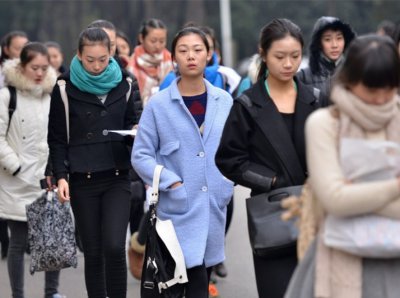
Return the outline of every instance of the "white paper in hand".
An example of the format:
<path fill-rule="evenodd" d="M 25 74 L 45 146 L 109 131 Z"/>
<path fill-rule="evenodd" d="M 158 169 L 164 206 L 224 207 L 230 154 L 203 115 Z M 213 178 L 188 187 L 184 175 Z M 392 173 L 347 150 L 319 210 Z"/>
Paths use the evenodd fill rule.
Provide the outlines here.
<path fill-rule="evenodd" d="M 119 134 L 123 136 L 131 135 L 132 136 L 136 136 L 137 132 L 137 129 L 132 129 L 130 130 L 103 130 L 103 135 L 108 135 L 108 133 L 115 133 Z"/>

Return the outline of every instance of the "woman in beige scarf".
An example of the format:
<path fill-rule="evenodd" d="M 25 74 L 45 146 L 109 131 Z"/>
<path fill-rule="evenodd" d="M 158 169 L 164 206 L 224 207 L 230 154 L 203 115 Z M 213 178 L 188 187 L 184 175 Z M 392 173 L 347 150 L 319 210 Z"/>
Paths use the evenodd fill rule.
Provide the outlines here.
<path fill-rule="evenodd" d="M 132 71 L 138 82 L 143 105 L 146 105 L 149 97 L 158 91 L 160 83 L 162 82 L 164 78 L 173 68 L 172 58 L 170 52 L 166 49 L 167 39 L 167 28 L 161 20 L 155 19 L 149 19 L 143 23 L 138 36 L 139 45 L 135 47 L 129 66 L 129 70 Z"/>
<path fill-rule="evenodd" d="M 371 213 L 393 218 L 400 219 L 400 178 L 368 182 L 348 181 L 343 172 L 339 154 L 339 142 L 343 137 L 367 140 L 387 140 L 400 144 L 400 115 L 398 89 L 400 81 L 400 59 L 395 45 L 389 38 L 372 35 L 356 38 L 350 46 L 344 64 L 337 74 L 335 86 L 331 94 L 331 99 L 336 107 L 317 111 L 310 116 L 306 124 L 306 139 L 309 180 L 316 202 L 322 209 L 324 215 L 329 214 L 340 217 L 355 216 Z M 377 298 L 399 297 L 400 289 L 400 258 L 379 259 L 363 258 L 326 246 L 322 238 L 325 215 L 319 218 L 319 227 L 315 241 L 311 245 L 292 278 L 285 297 L 290 298 Z"/>

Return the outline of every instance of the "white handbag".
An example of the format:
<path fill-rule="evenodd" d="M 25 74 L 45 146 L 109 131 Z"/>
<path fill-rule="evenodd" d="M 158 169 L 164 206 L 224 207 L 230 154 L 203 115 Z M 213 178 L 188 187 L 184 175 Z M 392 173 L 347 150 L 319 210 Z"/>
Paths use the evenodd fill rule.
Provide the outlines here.
<path fill-rule="evenodd" d="M 361 257 L 378 258 L 387 258 L 400 257 L 400 221 L 373 214 L 368 214 L 351 217 L 336 217 L 332 215 L 326 215 L 323 238 L 324 242 L 327 246 L 353 254 Z M 400 148 L 399 144 L 388 141 L 382 141 L 344 138 L 341 141 L 341 150 L 340 155 L 342 168 L 347 179 L 354 181 L 375 181 L 389 179 L 397 176 L 399 172 Z"/>
<path fill-rule="evenodd" d="M 347 252 L 361 257 L 378 258 L 387 258 L 400 257 L 400 221 L 376 215 L 365 215 L 352 217 L 340 218 L 328 214 L 325 220 L 324 236 L 324 242 L 327 246 Z"/>

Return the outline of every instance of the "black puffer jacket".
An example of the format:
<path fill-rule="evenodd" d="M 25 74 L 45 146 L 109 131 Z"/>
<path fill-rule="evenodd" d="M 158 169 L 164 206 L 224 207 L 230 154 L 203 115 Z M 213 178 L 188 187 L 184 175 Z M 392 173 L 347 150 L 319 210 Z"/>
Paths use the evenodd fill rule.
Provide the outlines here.
<path fill-rule="evenodd" d="M 336 68 L 341 62 L 342 58 L 334 62 L 323 55 L 321 41 L 322 34 L 327 30 L 331 29 L 334 30 L 340 30 L 343 34 L 345 41 L 345 51 L 350 43 L 355 37 L 356 35 L 352 28 L 346 23 L 335 17 L 323 16 L 316 21 L 313 31 L 309 48 L 309 67 L 298 72 L 297 76 L 301 81 L 307 85 L 311 85 L 320 90 L 320 97 L 324 102 L 329 99 L 329 95 L 331 87 L 331 78 Z"/>

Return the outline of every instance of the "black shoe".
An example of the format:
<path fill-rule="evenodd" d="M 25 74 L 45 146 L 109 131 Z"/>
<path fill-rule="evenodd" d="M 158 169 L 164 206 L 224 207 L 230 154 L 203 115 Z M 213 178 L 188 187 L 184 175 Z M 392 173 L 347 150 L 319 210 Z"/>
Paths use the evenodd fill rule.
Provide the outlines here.
<path fill-rule="evenodd" d="M 211 272 L 210 279 L 210 283 L 215 284 L 217 283 L 217 277 L 216 275 L 215 268 L 214 266 Z"/>
<path fill-rule="evenodd" d="M 215 273 L 219 276 L 219 277 L 224 278 L 227 276 L 227 270 L 223 262 L 221 263 L 220 263 L 214 266 Z"/>

